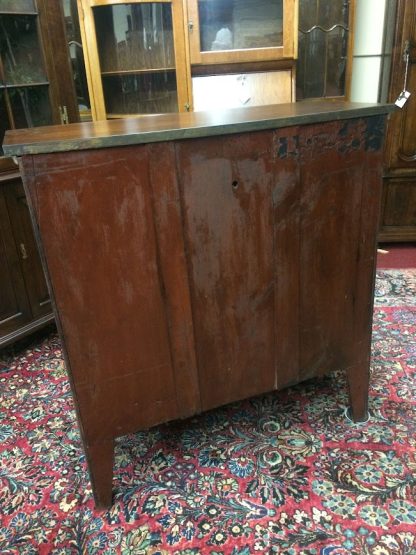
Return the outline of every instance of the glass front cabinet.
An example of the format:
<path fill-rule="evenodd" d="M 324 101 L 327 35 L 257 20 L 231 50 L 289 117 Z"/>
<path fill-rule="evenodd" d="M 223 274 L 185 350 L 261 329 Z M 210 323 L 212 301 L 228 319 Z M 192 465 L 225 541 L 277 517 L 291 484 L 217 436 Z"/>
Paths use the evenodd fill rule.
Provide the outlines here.
<path fill-rule="evenodd" d="M 233 98 L 228 98 L 225 107 L 263 103 L 265 98 L 283 102 L 292 100 L 293 74 L 290 64 L 296 56 L 297 36 L 297 0 L 155 0 L 151 2 L 140 0 L 78 0 L 84 49 L 86 53 L 87 74 L 94 119 L 118 118 L 132 115 L 177 112 L 218 107 L 214 95 L 221 97 L 221 87 L 231 84 L 235 91 Z M 285 74 L 265 76 L 263 68 L 254 64 L 281 62 L 288 62 L 285 68 L 268 67 L 272 70 L 285 69 Z M 270 83 L 277 91 L 276 99 L 268 91 L 260 93 L 265 83 Z M 252 64 L 249 75 L 243 72 L 245 63 Z M 227 78 L 214 80 L 207 78 L 216 76 Z"/>
<path fill-rule="evenodd" d="M 5 1 L 0 2 L 0 141 L 2 141 L 5 130 L 11 128 L 32 127 L 36 125 L 44 125 L 53 123 L 50 83 L 45 67 L 45 58 L 40 39 L 38 13 L 36 4 L 33 0 Z"/>
<path fill-rule="evenodd" d="M 3 164 L 1 158 L 1 146 L 5 130 L 80 121 L 75 88 L 75 75 L 71 69 L 65 28 L 64 5 L 72 0 L 0 0 L 0 171 Z"/>
<path fill-rule="evenodd" d="M 82 22 L 83 41 L 86 46 L 89 63 L 89 80 L 90 94 L 93 98 L 93 115 L 95 119 L 115 118 L 138 114 L 152 114 L 184 111 L 189 109 L 188 68 L 183 28 L 184 18 L 182 0 L 144 2 L 140 0 L 125 2 L 102 0 L 78 0 Z"/>
<path fill-rule="evenodd" d="M 1 147 L 5 130 L 79 121 L 73 74 L 70 67 L 61 0 L 0 0 L 0 269 L 0 349 L 53 321 L 52 309 L 39 255 L 37 249 L 23 187 L 17 165 L 11 159 L 4 156 Z"/>

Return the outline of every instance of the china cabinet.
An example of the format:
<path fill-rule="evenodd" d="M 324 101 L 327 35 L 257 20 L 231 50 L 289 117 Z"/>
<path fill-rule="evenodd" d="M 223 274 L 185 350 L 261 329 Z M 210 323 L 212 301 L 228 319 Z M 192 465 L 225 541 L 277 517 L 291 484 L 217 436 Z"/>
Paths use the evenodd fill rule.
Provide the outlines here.
<path fill-rule="evenodd" d="M 54 0 L 0 0 L 0 144 L 6 130 L 78 121 L 79 115 L 73 77 L 70 64 L 61 2 Z M 0 255 L 1 262 L 0 283 L 0 346 L 4 346 L 53 320 L 51 304 L 33 234 L 28 210 L 18 169 L 14 162 L 4 156 L 0 145 Z"/>
<path fill-rule="evenodd" d="M 72 78 L 63 38 L 64 34 L 60 4 L 54 0 L 0 0 L 0 143 L 6 129 L 21 128 L 78 121 Z"/>
<path fill-rule="evenodd" d="M 114 118 L 142 113 L 146 114 L 175 112 L 189 110 L 189 79 L 183 26 L 184 16 L 182 0 L 144 2 L 140 0 L 125 2 L 110 0 L 78 0 L 81 22 L 82 36 L 87 58 L 89 87 L 93 105 L 92 108 L 94 119 Z"/>
<path fill-rule="evenodd" d="M 293 101 L 294 79 L 293 63 L 297 49 L 297 0 L 174 0 L 149 2 L 141 0 L 78 0 L 81 22 L 82 39 L 87 56 L 87 70 L 93 117 L 97 120 L 123 117 L 129 115 L 167 113 L 266 104 Z M 221 95 L 227 98 L 221 106 Z"/>

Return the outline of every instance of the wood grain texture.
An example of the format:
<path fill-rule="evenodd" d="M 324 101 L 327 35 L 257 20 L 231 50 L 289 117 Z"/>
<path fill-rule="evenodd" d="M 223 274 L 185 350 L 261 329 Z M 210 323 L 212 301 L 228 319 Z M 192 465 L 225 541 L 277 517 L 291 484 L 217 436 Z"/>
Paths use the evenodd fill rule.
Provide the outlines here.
<path fill-rule="evenodd" d="M 394 108 L 390 105 L 351 103 L 334 100 L 326 100 L 232 109 L 218 112 L 204 112 L 141 116 L 136 118 L 109 121 L 87 122 L 62 126 L 52 126 L 6 132 L 3 148 L 7 155 L 33 154 L 77 150 L 94 149 L 112 146 L 121 146 L 190 138 L 225 135 L 242 132 L 281 128 L 289 126 L 353 118 L 390 113 Z"/>
<path fill-rule="evenodd" d="M 364 169 L 364 148 L 359 137 L 355 137 L 357 123 L 353 122 L 349 129 L 345 131 L 346 122 L 336 122 L 329 124 L 311 126 L 304 130 L 300 139 L 303 153 L 301 207 L 301 271 L 300 332 L 302 349 L 300 363 L 300 370 L 302 378 L 349 366 L 351 362 L 354 314 L 354 291 L 352 278 L 355 274 L 359 231 L 362 180 L 360 176 Z M 350 143 L 355 140 L 359 141 L 355 148 Z"/>
<path fill-rule="evenodd" d="M 100 61 L 98 53 L 97 40 L 95 30 L 95 24 L 92 9 L 89 5 L 88 0 L 77 0 L 80 25 L 80 30 L 82 41 L 84 58 L 86 70 L 86 74 L 91 104 L 91 112 L 94 121 L 106 120 L 106 112 L 100 71 L 101 71 Z"/>
<path fill-rule="evenodd" d="M 259 133 L 181 143 L 177 145 L 178 166 L 184 215 L 184 230 L 190 275 L 202 406 L 204 410 L 238 399 L 256 395 L 274 388 L 274 311 L 273 230 L 271 197 L 272 163 L 271 153 L 272 132 Z"/>
<path fill-rule="evenodd" d="M 52 104 L 52 108 L 55 112 L 59 108 L 58 101 L 60 106 L 66 106 L 69 121 L 72 123 L 80 121 L 74 78 L 67 41 L 63 7 L 62 3 L 55 0 L 37 0 L 40 17 L 39 19 L 42 31 L 42 36 L 46 47 L 45 54 L 48 64 L 48 68 L 53 68 L 53 72 L 49 77 L 52 87 L 56 87 L 56 101 Z M 54 121 L 59 121 L 61 115 L 56 112 Z"/>
<path fill-rule="evenodd" d="M 153 209 L 148 174 L 148 152 L 143 148 L 117 151 L 98 151 L 82 154 L 62 154 L 54 158 L 38 157 L 34 160 L 36 178 L 34 206 L 62 327 L 80 407 L 86 438 L 103 438 L 116 435 L 125 427 L 125 422 L 130 421 L 132 430 L 179 416 L 177 406 L 165 308 L 161 292 Z M 114 410 L 105 412 L 101 409 L 110 403 Z"/>
<path fill-rule="evenodd" d="M 149 147 L 150 171 L 150 177 L 152 188 L 161 277 L 165 293 L 165 301 L 169 324 L 169 332 L 172 355 L 172 360 L 175 371 L 176 394 L 179 413 L 182 418 L 190 416 L 201 410 L 197 365 L 194 341 L 194 333 L 188 275 L 186 262 L 179 189 L 176 165 L 176 154 L 174 144 L 154 144 Z"/>
<path fill-rule="evenodd" d="M 273 137 L 273 158 L 275 163 L 272 190 L 274 247 L 275 297 L 275 349 L 276 387 L 280 389 L 299 381 L 300 348 L 299 339 L 300 273 L 300 208 L 301 194 L 299 134 L 304 130 L 297 127 L 275 131 Z"/>
<path fill-rule="evenodd" d="M 302 135 L 300 144 L 303 149 L 301 220 L 301 273 L 300 334 L 301 340 L 300 377 L 304 379 L 312 375 L 319 375 L 341 368 L 346 369 L 349 380 L 352 412 L 355 420 L 364 420 L 367 416 L 367 407 L 373 290 L 375 275 L 375 230 L 378 226 L 381 192 L 381 149 L 384 119 L 376 118 L 349 121 L 308 127 Z"/>
<path fill-rule="evenodd" d="M 135 431 L 341 369 L 347 373 L 353 419 L 360 422 L 367 417 L 367 407 L 376 232 L 381 192 L 381 161 L 384 115 L 369 117 L 365 107 L 360 118 L 300 125 L 230 135 L 23 157 L 24 180 L 30 207 L 49 280 L 98 507 L 111 503 L 111 475 L 114 437 Z"/>

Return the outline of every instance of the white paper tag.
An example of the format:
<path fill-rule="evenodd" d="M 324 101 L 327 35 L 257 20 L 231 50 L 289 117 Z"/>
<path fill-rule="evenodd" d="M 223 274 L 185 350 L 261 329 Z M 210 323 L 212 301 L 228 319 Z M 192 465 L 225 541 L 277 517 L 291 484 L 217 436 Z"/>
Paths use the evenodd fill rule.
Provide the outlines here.
<path fill-rule="evenodd" d="M 409 91 L 404 90 L 404 91 L 401 92 L 397 99 L 395 103 L 395 105 L 401 108 L 404 106 L 411 94 Z"/>

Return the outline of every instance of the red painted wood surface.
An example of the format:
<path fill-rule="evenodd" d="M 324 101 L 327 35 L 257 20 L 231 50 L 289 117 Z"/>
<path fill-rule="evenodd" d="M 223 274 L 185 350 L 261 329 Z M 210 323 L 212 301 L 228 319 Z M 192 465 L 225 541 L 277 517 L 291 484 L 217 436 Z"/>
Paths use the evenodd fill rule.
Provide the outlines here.
<path fill-rule="evenodd" d="M 180 177 L 184 219 L 184 230 L 190 277 L 202 408 L 207 409 L 239 399 L 269 391 L 275 387 L 274 350 L 274 318 L 273 217 L 271 200 L 272 166 L 272 132 L 266 132 L 181 142 L 177 147 L 178 173 Z"/>
<path fill-rule="evenodd" d="M 23 161 L 27 194 L 51 286 L 97 503 L 100 507 L 110 505 L 114 437 L 287 385 L 343 367 L 348 375 L 353 418 L 366 419 L 376 230 L 380 197 L 383 117 L 365 118 L 218 137 L 27 157 Z"/>

